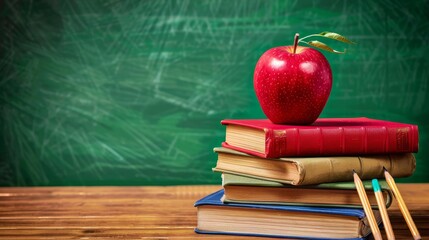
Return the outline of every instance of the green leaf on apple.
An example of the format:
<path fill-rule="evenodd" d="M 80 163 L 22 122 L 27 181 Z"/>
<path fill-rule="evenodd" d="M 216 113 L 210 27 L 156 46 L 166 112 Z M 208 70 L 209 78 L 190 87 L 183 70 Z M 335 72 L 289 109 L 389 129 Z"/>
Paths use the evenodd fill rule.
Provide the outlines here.
<path fill-rule="evenodd" d="M 319 41 L 311 41 L 307 42 L 301 41 L 311 46 L 328 51 L 334 53 L 341 54 L 343 54 L 347 51 L 340 52 L 342 51 L 338 51 L 333 49 L 327 45 Z"/>
<path fill-rule="evenodd" d="M 340 54 L 344 54 L 346 51 L 344 50 L 343 52 L 335 50 L 330 47 L 324 43 L 321 42 L 316 40 L 314 41 L 308 41 L 310 42 L 303 41 L 304 39 L 312 37 L 322 37 L 331 39 L 339 41 L 344 43 L 351 44 L 356 44 L 345 37 L 337 33 L 324 31 L 318 34 L 312 34 L 304 37 L 295 42 L 294 45 L 295 46 L 300 42 L 307 44 L 313 47 L 314 47 L 334 53 Z M 299 33 L 298 35 L 297 33 L 295 38 L 299 38 Z"/>
<path fill-rule="evenodd" d="M 345 37 L 339 34 L 331 32 L 325 32 L 327 31 L 320 33 L 319 35 L 322 37 L 324 37 L 340 41 L 345 43 L 352 44 L 356 44 Z"/>

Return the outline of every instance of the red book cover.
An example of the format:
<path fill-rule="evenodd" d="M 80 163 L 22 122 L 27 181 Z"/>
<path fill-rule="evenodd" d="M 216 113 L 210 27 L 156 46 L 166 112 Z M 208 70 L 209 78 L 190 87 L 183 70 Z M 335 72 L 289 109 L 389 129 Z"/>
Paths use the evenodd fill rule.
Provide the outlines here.
<path fill-rule="evenodd" d="M 227 125 L 227 134 L 226 140 L 221 146 L 265 158 L 293 157 L 294 156 L 313 156 L 371 154 L 418 152 L 418 126 L 416 125 L 373 119 L 361 117 L 363 118 L 319 118 L 311 125 L 302 126 L 292 125 L 284 125 L 274 124 L 267 119 L 252 119 L 234 120 L 230 119 L 221 121 L 222 125 Z M 244 129 L 254 133 L 261 130 L 261 134 L 255 134 L 255 136 L 265 136 L 264 139 L 260 139 L 256 142 L 262 142 L 261 150 L 256 150 L 248 146 L 246 141 L 228 141 L 229 135 L 240 136 L 236 139 L 241 139 L 241 132 Z M 239 126 L 234 130 L 229 131 L 228 126 Z"/>

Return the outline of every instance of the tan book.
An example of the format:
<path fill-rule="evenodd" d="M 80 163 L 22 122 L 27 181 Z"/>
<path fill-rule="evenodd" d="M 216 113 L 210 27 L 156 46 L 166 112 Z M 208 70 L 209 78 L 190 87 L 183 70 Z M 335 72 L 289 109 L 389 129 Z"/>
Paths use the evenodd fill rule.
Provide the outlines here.
<path fill-rule="evenodd" d="M 278 182 L 295 185 L 307 185 L 334 182 L 340 182 L 353 181 L 353 169 L 357 172 L 362 180 L 370 180 L 374 178 L 384 178 L 384 166 L 394 178 L 411 176 L 414 171 L 416 166 L 416 161 L 413 153 L 360 156 L 311 157 L 280 158 L 272 159 L 262 158 L 225 148 L 215 148 L 214 151 L 218 153 L 217 165 L 213 170 L 218 172 L 229 173 Z"/>

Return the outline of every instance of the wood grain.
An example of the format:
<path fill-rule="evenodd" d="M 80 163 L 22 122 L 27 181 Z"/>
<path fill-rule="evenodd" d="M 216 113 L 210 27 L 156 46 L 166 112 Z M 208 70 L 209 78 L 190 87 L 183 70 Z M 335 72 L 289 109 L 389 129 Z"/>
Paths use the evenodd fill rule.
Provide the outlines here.
<path fill-rule="evenodd" d="M 247 239 L 239 237 L 195 234 L 193 230 L 196 225 L 196 210 L 193 206 L 195 201 L 210 193 L 220 189 L 220 186 L 175 186 L 173 187 L 36 187 L 14 188 L 0 188 L 0 239 L 143 239 Z M 424 238 L 429 236 L 429 184 L 400 184 L 399 187 L 420 232 Z M 395 235 L 399 239 L 410 239 L 411 235 L 404 221 L 395 201 L 388 210 Z"/>

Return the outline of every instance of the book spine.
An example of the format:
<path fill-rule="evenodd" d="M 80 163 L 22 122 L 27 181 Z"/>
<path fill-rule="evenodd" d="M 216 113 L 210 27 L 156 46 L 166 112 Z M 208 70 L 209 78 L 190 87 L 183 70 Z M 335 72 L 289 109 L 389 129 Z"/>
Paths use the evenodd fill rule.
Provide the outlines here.
<path fill-rule="evenodd" d="M 307 158 L 307 161 L 303 161 L 300 163 L 302 168 L 308 173 L 318 173 L 316 174 L 305 174 L 301 180 L 302 181 L 295 184 L 298 185 L 303 185 L 324 183 L 331 182 L 353 181 L 353 176 L 352 171 L 354 170 L 358 173 L 362 180 L 370 180 L 374 178 L 384 178 L 384 167 L 396 178 L 407 177 L 412 175 L 415 170 L 416 164 L 415 156 L 411 153 L 404 153 L 402 154 L 377 155 L 354 157 L 331 157 Z"/>
<path fill-rule="evenodd" d="M 292 128 L 285 130 L 265 130 L 266 136 L 265 156 L 268 158 L 274 158 L 290 156 L 316 156 L 361 154 L 378 154 L 395 153 L 418 152 L 418 128 L 414 125 L 398 127 L 387 126 L 383 127 L 344 127 L 322 128 Z"/>

